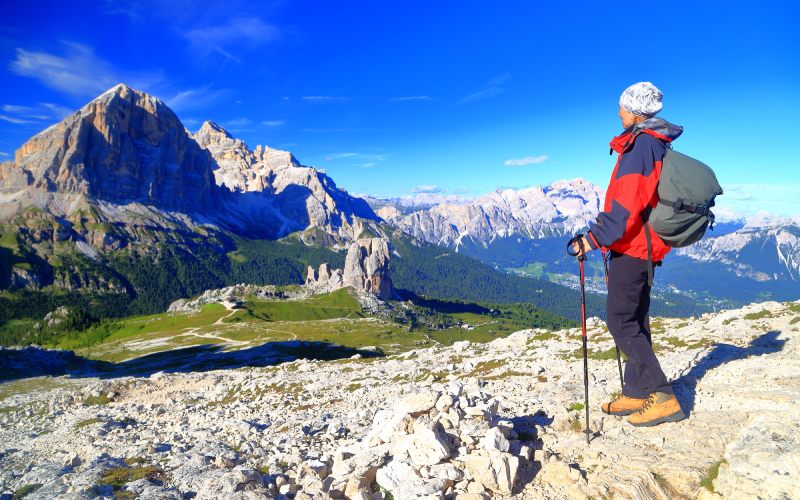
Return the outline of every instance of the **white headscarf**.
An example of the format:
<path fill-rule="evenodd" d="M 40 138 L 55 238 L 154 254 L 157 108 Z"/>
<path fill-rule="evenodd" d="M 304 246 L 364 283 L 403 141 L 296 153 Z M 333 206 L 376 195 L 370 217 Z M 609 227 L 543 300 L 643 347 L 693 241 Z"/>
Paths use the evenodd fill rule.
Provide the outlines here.
<path fill-rule="evenodd" d="M 662 92 L 650 82 L 638 82 L 625 89 L 621 95 L 619 102 L 620 106 L 632 114 L 650 117 L 652 117 L 662 110 Z"/>

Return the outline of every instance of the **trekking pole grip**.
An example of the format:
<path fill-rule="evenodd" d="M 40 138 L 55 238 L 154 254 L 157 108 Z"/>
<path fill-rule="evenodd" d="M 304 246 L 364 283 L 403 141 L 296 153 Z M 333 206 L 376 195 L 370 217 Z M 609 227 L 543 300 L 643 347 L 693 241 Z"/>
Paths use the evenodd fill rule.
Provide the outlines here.
<path fill-rule="evenodd" d="M 568 241 L 566 250 L 567 254 L 573 257 L 577 257 L 579 261 L 585 260 L 585 250 L 583 240 L 583 234 L 578 232 L 573 238 Z M 581 251 L 577 252 L 573 251 L 573 245 L 577 244 Z"/>

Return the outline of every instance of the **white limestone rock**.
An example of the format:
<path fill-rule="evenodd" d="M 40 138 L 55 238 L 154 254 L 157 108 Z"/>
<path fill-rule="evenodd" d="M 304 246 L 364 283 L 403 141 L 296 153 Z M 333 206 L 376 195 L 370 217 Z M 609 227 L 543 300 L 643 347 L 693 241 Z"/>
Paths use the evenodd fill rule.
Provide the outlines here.
<path fill-rule="evenodd" d="M 539 479 L 541 483 L 555 487 L 569 486 L 575 483 L 577 479 L 568 464 L 551 456 L 551 459 L 542 465 L 542 469 L 539 475 Z"/>
<path fill-rule="evenodd" d="M 441 394 L 431 390 L 412 393 L 404 397 L 400 403 L 395 408 L 395 412 L 400 413 L 409 414 L 412 416 L 416 416 L 420 414 L 429 412 L 433 408 L 434 408 Z"/>
<path fill-rule="evenodd" d="M 408 500 L 422 498 L 442 498 L 444 490 L 451 485 L 450 481 L 438 478 L 423 479 L 412 466 L 400 461 L 393 460 L 377 471 L 376 482 L 383 488 L 389 491 L 396 500 Z"/>
<path fill-rule="evenodd" d="M 495 493 L 506 494 L 511 494 L 516 482 L 520 461 L 518 457 L 503 452 L 491 450 L 479 450 L 468 455 L 463 458 L 467 470 L 474 479 L 487 489 Z"/>
<path fill-rule="evenodd" d="M 788 425 L 777 415 L 755 417 L 726 448 L 724 456 L 725 461 L 720 465 L 718 478 L 714 481 L 714 489 L 725 497 L 732 498 L 790 498 L 798 494 L 798 482 L 800 475 L 800 435 L 796 426 Z"/>
<path fill-rule="evenodd" d="M 442 435 L 441 427 L 436 423 L 425 425 L 419 425 L 415 424 L 413 438 L 407 450 L 413 464 L 418 467 L 427 466 L 437 464 L 443 460 L 450 457 L 450 451 L 449 446 L 446 440 Z"/>
<path fill-rule="evenodd" d="M 487 450 L 491 450 L 504 452 L 508 452 L 510 446 L 508 441 L 499 428 L 493 427 L 488 430 L 481 442 L 483 448 Z"/>
<path fill-rule="evenodd" d="M 390 254 L 388 241 L 382 238 L 363 238 L 354 242 L 349 246 L 342 278 L 345 286 L 351 286 L 357 290 L 362 290 L 385 299 L 392 298 L 393 294 L 391 279 L 389 275 L 389 268 Z"/>

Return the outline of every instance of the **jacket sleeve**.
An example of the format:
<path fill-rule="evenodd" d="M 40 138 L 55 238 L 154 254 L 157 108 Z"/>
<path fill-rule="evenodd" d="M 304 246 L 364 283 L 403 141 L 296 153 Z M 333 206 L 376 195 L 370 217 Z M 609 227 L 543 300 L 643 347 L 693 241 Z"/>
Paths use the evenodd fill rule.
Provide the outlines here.
<path fill-rule="evenodd" d="M 657 189 L 656 165 L 661 163 L 666 149 L 664 143 L 655 137 L 643 133 L 637 136 L 631 149 L 621 154 L 615 176 L 609 185 L 608 195 L 611 199 L 611 210 L 601 212 L 595 222 L 589 224 L 589 242 L 595 249 L 598 243 L 606 248 L 633 231 L 638 232 L 642 225 L 641 215 L 647 208 Z"/>

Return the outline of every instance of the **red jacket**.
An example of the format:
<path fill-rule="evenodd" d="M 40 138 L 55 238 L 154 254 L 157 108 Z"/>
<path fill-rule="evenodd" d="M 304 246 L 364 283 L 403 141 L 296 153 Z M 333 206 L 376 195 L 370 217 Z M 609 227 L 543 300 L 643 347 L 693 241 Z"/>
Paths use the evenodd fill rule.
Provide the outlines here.
<path fill-rule="evenodd" d="M 658 201 L 657 188 L 661 170 L 662 160 L 668 144 L 682 133 L 683 129 L 660 118 L 651 118 L 626 130 L 610 142 L 611 149 L 619 154 L 607 191 L 603 210 L 589 227 L 588 239 L 593 249 L 602 246 L 614 251 L 644 260 L 648 258 L 644 221 Z M 650 229 L 653 262 L 661 261 L 671 249 Z"/>

